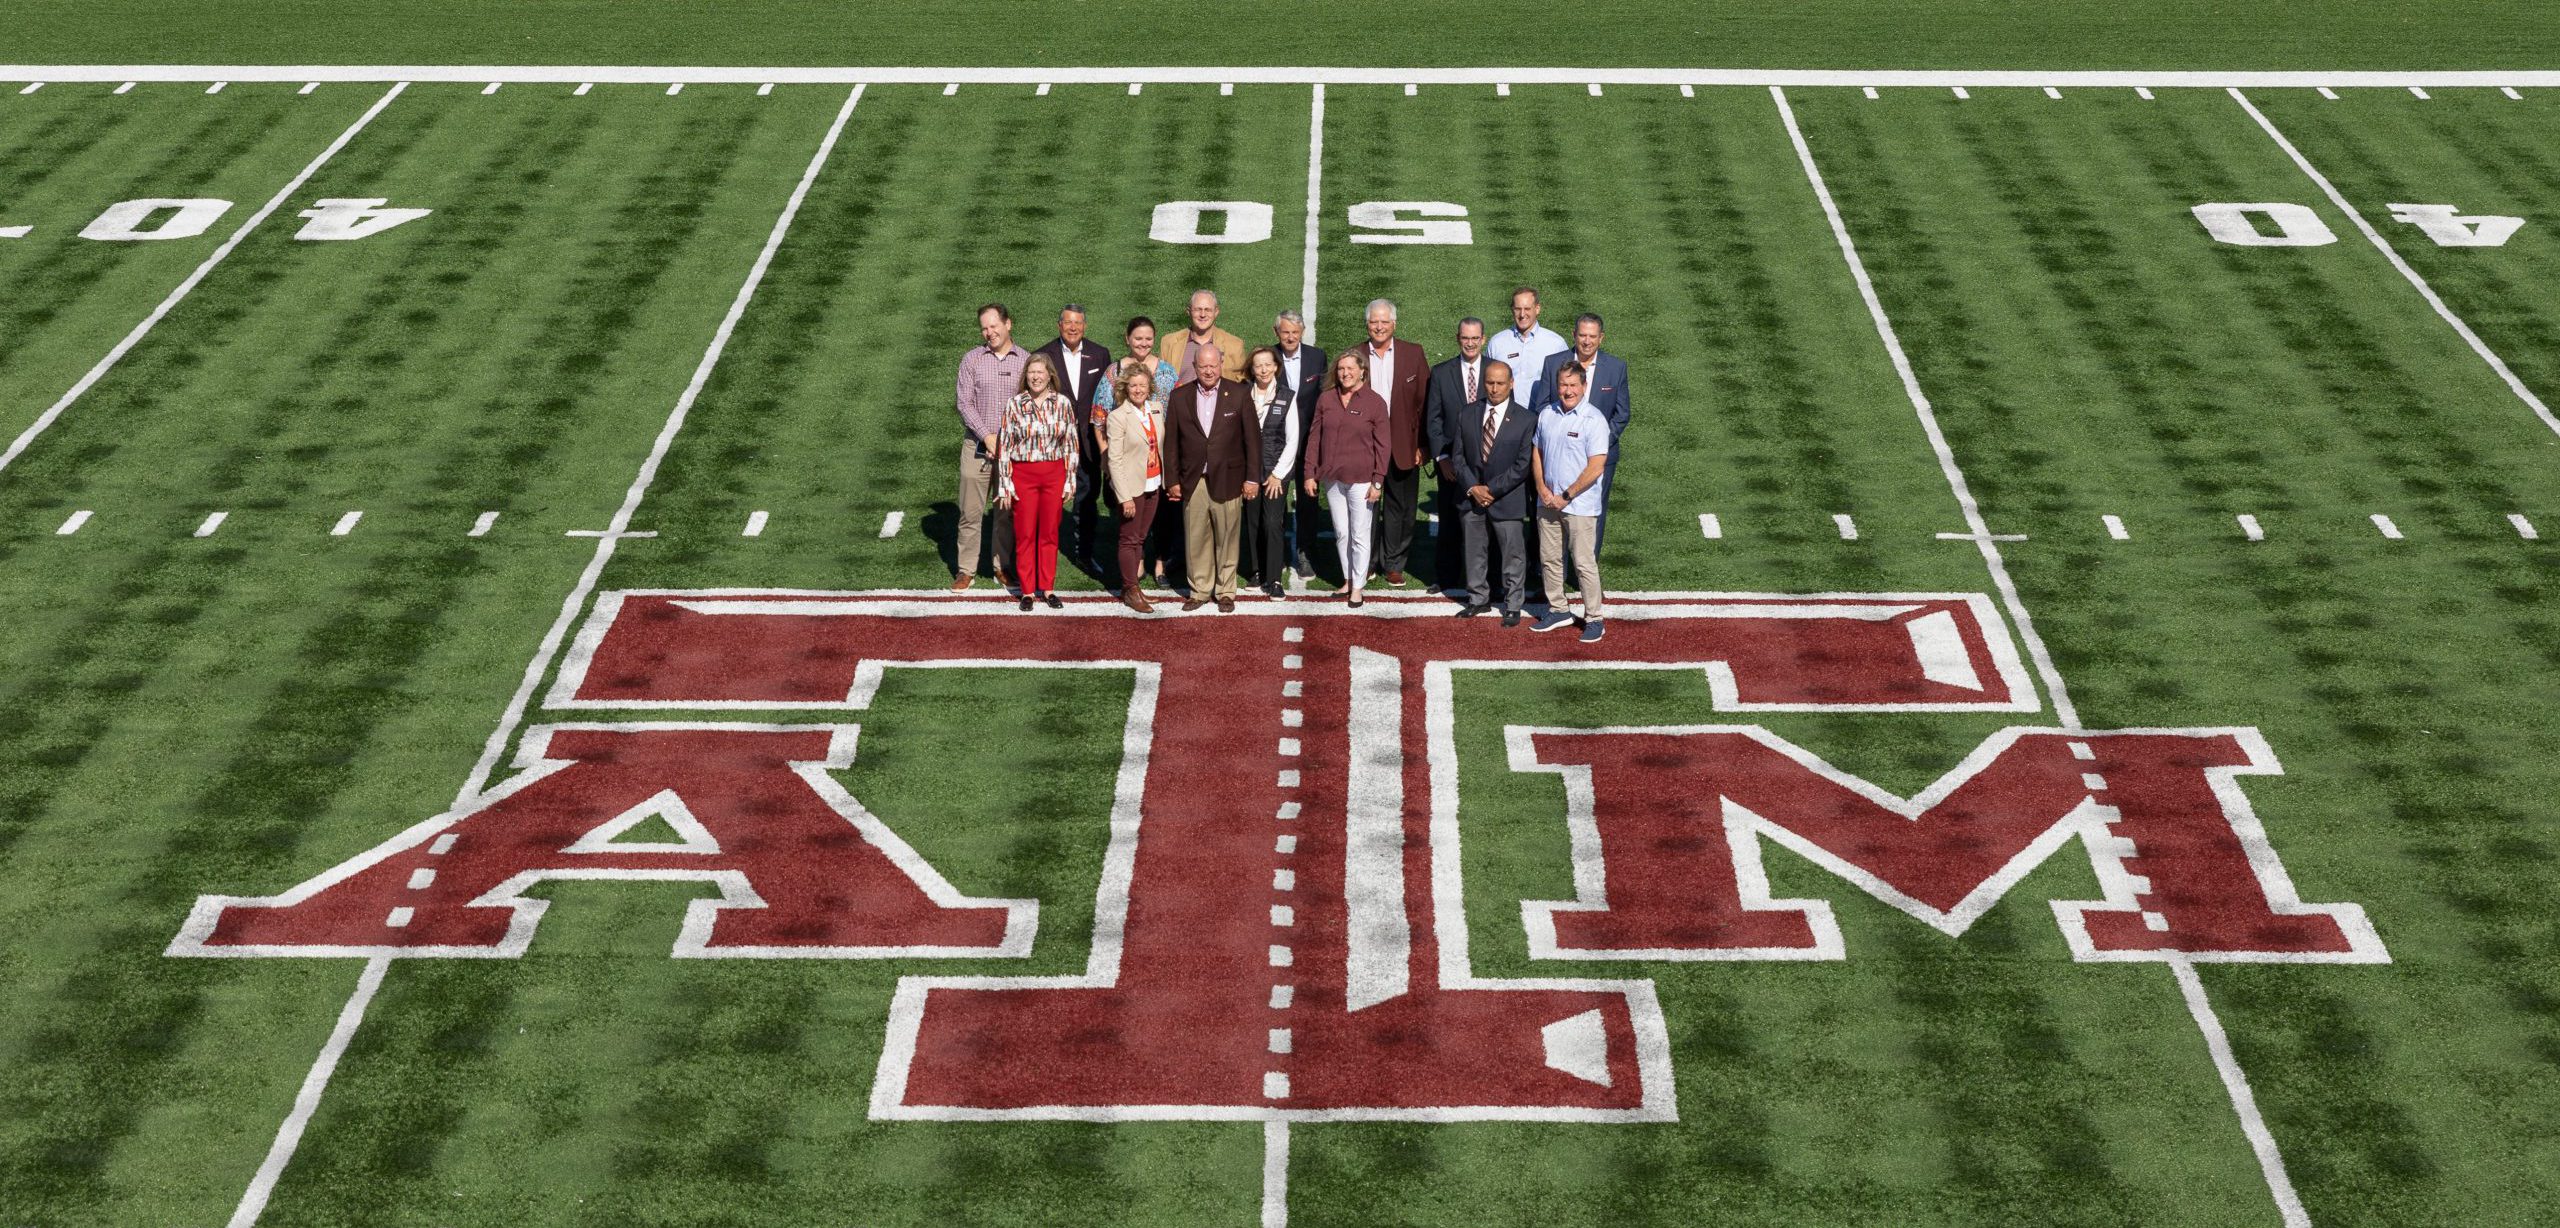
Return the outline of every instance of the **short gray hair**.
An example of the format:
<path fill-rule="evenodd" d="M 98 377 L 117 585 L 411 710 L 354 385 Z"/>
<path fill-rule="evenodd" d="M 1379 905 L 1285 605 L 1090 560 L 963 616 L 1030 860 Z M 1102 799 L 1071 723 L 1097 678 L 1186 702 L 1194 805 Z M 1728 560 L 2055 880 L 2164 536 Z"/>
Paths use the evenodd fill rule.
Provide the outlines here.
<path fill-rule="evenodd" d="M 1283 309 L 1275 319 L 1275 326 L 1279 324 L 1296 324 L 1304 327 L 1304 318 L 1298 309 Z"/>
<path fill-rule="evenodd" d="M 1213 306 L 1218 305 L 1219 301 L 1217 294 L 1212 290 L 1204 288 L 1193 291 L 1186 302 L 1196 302 L 1200 297 L 1205 296 L 1209 298 Z"/>
<path fill-rule="evenodd" d="M 1396 306 L 1391 300 L 1384 298 L 1378 298 L 1370 301 L 1364 310 L 1364 320 L 1369 315 L 1374 314 L 1383 308 L 1391 320 L 1397 319 L 1397 311 Z"/>
<path fill-rule="evenodd" d="M 1485 328 L 1484 321 L 1478 317 L 1470 316 L 1461 319 L 1456 326 L 1461 331 L 1469 325 L 1475 325 L 1480 332 Z"/>
<path fill-rule="evenodd" d="M 1062 317 L 1068 314 L 1073 314 L 1081 317 L 1090 315 L 1085 306 L 1078 303 L 1066 303 L 1060 309 L 1060 316 Z"/>

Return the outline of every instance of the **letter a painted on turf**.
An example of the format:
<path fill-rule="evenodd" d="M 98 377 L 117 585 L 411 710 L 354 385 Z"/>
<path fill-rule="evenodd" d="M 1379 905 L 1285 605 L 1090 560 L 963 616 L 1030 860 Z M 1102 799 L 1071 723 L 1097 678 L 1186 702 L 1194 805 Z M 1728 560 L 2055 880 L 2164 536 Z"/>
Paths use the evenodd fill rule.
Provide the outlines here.
<path fill-rule="evenodd" d="M 827 774 L 852 763 L 856 726 L 637 724 L 545 726 L 528 734 L 515 776 L 467 808 L 420 823 L 385 844 L 277 897 L 203 896 L 170 951 L 171 955 L 513 957 L 523 953 L 549 903 L 528 893 L 548 880 L 692 881 L 708 885 L 714 896 L 692 901 L 673 954 L 692 958 L 844 958 L 1016 956 L 1028 953 L 1036 918 L 1036 901 L 966 898 Z M 674 840 L 645 838 L 663 824 Z"/>

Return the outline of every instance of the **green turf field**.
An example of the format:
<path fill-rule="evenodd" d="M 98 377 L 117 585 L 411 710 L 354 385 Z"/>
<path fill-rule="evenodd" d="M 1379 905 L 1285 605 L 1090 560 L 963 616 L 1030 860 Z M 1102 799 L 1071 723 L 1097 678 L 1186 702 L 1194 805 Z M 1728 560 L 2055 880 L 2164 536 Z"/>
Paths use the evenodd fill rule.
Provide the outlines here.
<path fill-rule="evenodd" d="M 1 226 L 0 414 L 0 819 L 0 1227 L 20 1225 L 1675 1225 L 2533 1225 L 2560 1221 L 2560 624 L 2553 598 L 2560 515 L 2560 87 L 2209 88 L 1652 85 L 1011 82 L 836 84 L 381 81 L 143 81 L 68 71 L 0 86 Z M 1293 307 L 1337 350 L 1378 295 L 1437 360 L 1462 314 L 1494 322 L 1515 282 L 1543 287 L 1551 326 L 1599 310 L 1639 390 L 1604 562 L 1613 592 L 1988 593 L 2008 634 L 2049 651 L 2032 714 L 1719 713 L 1703 678 L 1681 674 L 1462 674 L 1454 691 L 1466 929 L 1483 976 L 1649 978 L 1668 1024 L 1677 1122 L 1401 1121 L 1261 1121 L 905 1121 L 867 1112 L 900 977 L 1071 974 L 1088 960 L 1131 683 L 1120 673 L 889 672 L 842 783 L 966 895 L 1039 901 L 1038 941 L 1011 959 L 669 959 L 693 884 L 567 883 L 523 959 L 186 959 L 164 954 L 199 896 L 281 893 L 498 781 L 528 726 L 600 718 L 552 698 L 568 632 L 618 589 L 938 589 L 950 575 L 952 371 L 983 299 L 1010 302 L 1030 346 L 1063 300 L 1092 303 L 1097 341 L 1210 285 L 1248 342 Z M 2080 961 L 2044 901 L 2096 899 L 2104 884 L 2067 848 L 1957 938 L 1935 932 L 1798 857 L 1769 858 L 1772 893 L 1832 902 L 1846 959 L 1583 964 L 1534 956 L 1520 904 L 1572 895 L 1564 783 L 1505 763 L 1507 725 L 1673 726 L 1755 723 L 1898 795 L 1918 794 L 2000 727 L 2258 728 L 2284 766 L 2245 788 L 2302 901 L 2361 905 L 2387 964 Z M 2300 204 L 2337 240 L 2317 247 L 2218 244 L 2190 211 L 2208 202 Z M 1181 200 L 1268 203 L 1273 238 L 1223 246 L 1151 241 L 1150 210 Z M 1347 210 L 1369 200 L 1463 204 L 1466 245 L 1359 244 Z M 81 237 L 113 203 L 137 199 L 233 201 L 199 236 L 131 243 Z M 2500 247 L 2444 247 L 2392 213 L 2409 202 L 2526 219 Z M 368 238 L 296 241 L 321 199 L 433 210 Z M 2442 67 L 2471 45 L 2413 36 L 2406 58 L 2370 41 L 2352 67 Z M 645 719 L 806 722 L 808 713 L 704 708 Z"/>

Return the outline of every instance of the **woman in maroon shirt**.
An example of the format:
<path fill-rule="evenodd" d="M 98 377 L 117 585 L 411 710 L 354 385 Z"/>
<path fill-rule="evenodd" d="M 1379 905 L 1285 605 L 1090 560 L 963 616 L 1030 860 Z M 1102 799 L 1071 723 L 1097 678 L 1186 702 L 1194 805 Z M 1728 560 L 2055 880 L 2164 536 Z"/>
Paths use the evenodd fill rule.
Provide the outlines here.
<path fill-rule="evenodd" d="M 1322 490 L 1330 510 L 1350 606 L 1362 606 L 1370 556 L 1373 514 L 1390 461 L 1389 408 L 1383 397 L 1366 386 L 1366 361 L 1356 349 L 1341 355 L 1334 361 L 1332 386 L 1319 397 L 1305 443 L 1302 490 L 1310 498 Z"/>

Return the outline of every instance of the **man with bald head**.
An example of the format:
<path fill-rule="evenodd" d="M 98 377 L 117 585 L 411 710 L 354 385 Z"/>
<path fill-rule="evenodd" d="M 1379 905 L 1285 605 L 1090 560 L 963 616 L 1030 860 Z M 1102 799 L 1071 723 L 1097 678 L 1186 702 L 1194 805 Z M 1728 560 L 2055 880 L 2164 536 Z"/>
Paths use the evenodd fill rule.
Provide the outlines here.
<path fill-rule="evenodd" d="M 1176 386 L 1167 402 L 1164 466 L 1168 498 L 1181 509 L 1190 591 L 1182 609 L 1193 612 L 1214 600 L 1221 613 L 1234 611 L 1241 540 L 1243 500 L 1260 496 L 1261 433 L 1248 390 L 1241 380 L 1223 378 L 1224 349 L 1212 343 L 1196 351 L 1197 376 Z"/>
<path fill-rule="evenodd" d="M 1186 311 L 1189 326 L 1158 347 L 1161 354 L 1176 365 L 1176 377 L 1179 382 L 1190 382 L 1198 376 L 1197 363 L 1202 348 L 1215 346 L 1222 364 L 1221 378 L 1228 383 L 1241 383 L 1245 375 L 1244 362 L 1246 347 L 1235 335 L 1215 325 L 1221 310 L 1219 298 L 1212 290 L 1202 289 L 1191 294 Z"/>

